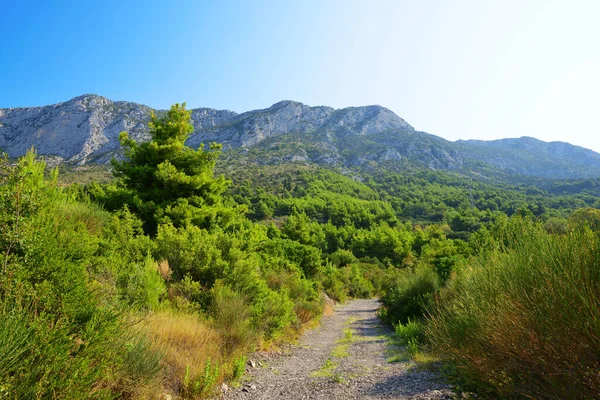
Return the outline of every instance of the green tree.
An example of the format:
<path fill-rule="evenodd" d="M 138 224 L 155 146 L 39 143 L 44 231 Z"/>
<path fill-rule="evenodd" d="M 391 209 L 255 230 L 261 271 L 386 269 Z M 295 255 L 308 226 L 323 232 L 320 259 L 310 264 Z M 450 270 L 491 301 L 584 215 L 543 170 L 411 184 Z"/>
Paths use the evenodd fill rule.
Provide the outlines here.
<path fill-rule="evenodd" d="M 213 169 L 219 154 L 221 146 L 213 142 L 206 150 L 202 144 L 196 151 L 184 144 L 193 129 L 190 120 L 190 111 L 186 110 L 184 105 L 174 104 L 164 117 L 158 117 L 153 113 L 149 124 L 152 141 L 145 143 L 138 143 L 130 139 L 127 132 L 121 132 L 120 141 L 125 150 L 125 160 L 119 162 L 113 159 L 114 174 L 120 181 L 120 186 L 115 195 L 122 199 L 144 221 L 144 231 L 154 234 L 159 224 L 169 222 L 178 227 L 192 224 L 205 228 L 209 228 L 224 222 L 231 218 L 235 212 L 222 204 L 222 194 L 228 183 L 222 176 L 214 177 Z"/>
<path fill-rule="evenodd" d="M 568 225 L 570 229 L 580 229 L 586 226 L 595 231 L 600 231 L 600 210 L 588 207 L 575 210 L 570 216 L 568 221 Z"/>

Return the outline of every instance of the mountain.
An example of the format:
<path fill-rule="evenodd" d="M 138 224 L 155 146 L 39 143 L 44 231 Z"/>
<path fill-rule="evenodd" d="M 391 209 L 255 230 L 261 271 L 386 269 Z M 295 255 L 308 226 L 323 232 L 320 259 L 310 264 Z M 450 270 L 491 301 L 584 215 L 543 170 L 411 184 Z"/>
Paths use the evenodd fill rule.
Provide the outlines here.
<path fill-rule="evenodd" d="M 420 167 L 455 171 L 487 177 L 526 176 L 540 178 L 579 178 L 600 177 L 600 154 L 586 149 L 561 142 L 548 143 L 527 137 L 492 141 L 471 140 L 451 142 L 431 134 L 418 131 L 390 110 L 380 106 L 353 107 L 338 109 L 323 106 L 311 107 L 295 101 L 281 101 L 266 109 L 249 111 L 239 114 L 231 111 L 200 108 L 191 110 L 194 130 L 187 143 L 194 147 L 214 141 L 222 144 L 229 155 L 250 158 L 259 163 L 306 162 L 345 167 L 364 167 L 383 166 L 399 169 L 410 167 Z M 77 164 L 104 163 L 121 154 L 118 138 L 120 131 L 128 131 L 136 141 L 149 140 L 148 123 L 152 108 L 132 102 L 114 101 L 95 95 L 83 95 L 63 103 L 40 107 L 0 109 L 0 147 L 12 157 L 23 155 L 30 147 L 35 147 L 39 154 L 64 162 Z"/>
<path fill-rule="evenodd" d="M 89 162 L 105 163 L 115 154 L 119 154 L 120 148 L 118 137 L 120 132 L 128 131 L 135 140 L 143 141 L 149 139 L 148 125 L 152 108 L 132 102 L 114 101 L 95 95 L 83 95 L 66 102 L 48 106 L 38 107 L 0 109 L 0 148 L 13 157 L 22 156 L 29 148 L 34 147 L 40 155 L 53 156 L 68 162 L 83 164 Z M 196 109 L 193 113 L 194 125 L 198 128 L 221 124 L 237 114 L 229 111 L 220 111 L 209 109 Z"/>

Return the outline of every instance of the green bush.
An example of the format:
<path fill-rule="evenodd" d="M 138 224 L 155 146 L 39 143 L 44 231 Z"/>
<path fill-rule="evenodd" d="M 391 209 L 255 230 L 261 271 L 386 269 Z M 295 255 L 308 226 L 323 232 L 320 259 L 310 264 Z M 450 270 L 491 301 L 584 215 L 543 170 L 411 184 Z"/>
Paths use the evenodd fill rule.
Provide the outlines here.
<path fill-rule="evenodd" d="M 221 250 L 217 247 L 218 236 L 200 228 L 190 225 L 180 228 L 176 228 L 170 224 L 159 225 L 156 240 L 157 248 L 153 255 L 159 260 L 166 259 L 173 273 L 173 279 L 179 280 L 188 275 L 192 280 L 200 282 L 207 287 L 211 287 L 217 279 L 222 277 L 227 263 L 223 259 Z"/>
<path fill-rule="evenodd" d="M 34 345 L 31 339 L 34 333 L 29 323 L 30 316 L 27 309 L 18 310 L 14 309 L 8 309 L 7 305 L 3 304 L 0 310 L 0 377 L 10 376 L 20 364 L 27 353 L 31 351 Z M 2 389 L 0 385 L 0 394 Z"/>
<path fill-rule="evenodd" d="M 282 271 L 278 272 L 272 271 L 265 271 L 265 279 L 270 288 L 277 291 L 286 291 L 288 296 L 294 304 L 294 311 L 296 315 L 296 324 L 302 324 L 307 323 L 317 318 L 322 314 L 324 303 L 323 299 L 316 288 L 316 283 L 302 278 L 301 274 L 297 272 L 291 272 Z"/>
<path fill-rule="evenodd" d="M 244 375 L 247 361 L 247 357 L 243 355 L 234 359 L 232 367 L 231 377 L 232 381 L 236 382 L 240 380 L 243 376 Z"/>
<path fill-rule="evenodd" d="M 345 284 L 342 280 L 342 272 L 337 268 L 330 264 L 325 267 L 321 282 L 323 289 L 328 296 L 338 302 L 343 303 L 349 298 L 348 289 Z"/>
<path fill-rule="evenodd" d="M 364 277 L 364 275 L 359 265 L 353 264 L 341 269 L 344 276 L 348 290 L 349 295 L 354 298 L 369 298 L 373 295 L 374 289 L 372 283 Z"/>
<path fill-rule="evenodd" d="M 161 298 L 165 294 L 166 290 L 165 284 L 159 272 L 157 263 L 148 255 L 145 261 L 141 263 L 134 264 L 131 271 L 126 278 L 128 279 L 122 294 L 122 299 L 123 303 L 128 304 L 137 309 L 157 309 Z"/>
<path fill-rule="evenodd" d="M 220 365 L 215 361 L 213 361 L 209 358 L 205 363 L 203 374 L 197 377 L 192 377 L 189 368 L 187 368 L 182 385 L 182 395 L 184 399 L 195 399 L 199 396 L 205 397 L 211 394 L 215 390 L 217 381 L 220 373 Z"/>
<path fill-rule="evenodd" d="M 98 312 L 83 326 L 78 329 L 64 319 L 57 320 L 47 315 L 33 315 L 29 309 L 4 309 L 0 313 L 0 327 L 2 335 L 20 332 L 23 336 L 15 346 L 9 342 L 7 348 L 5 340 L 1 351 L 8 352 L 8 357 L 0 362 L 0 366 L 3 370 L 0 375 L 0 393 L 5 394 L 10 398 L 110 398 L 113 393 L 106 379 L 111 376 L 111 368 L 120 366 L 119 352 L 122 335 L 119 333 L 117 321 L 114 316 Z M 18 364 L 10 360 L 18 353 Z M 9 328 L 7 322 L 16 324 Z"/>
<path fill-rule="evenodd" d="M 399 323 L 394 325 L 395 335 L 402 343 L 407 344 L 412 340 L 416 340 L 417 342 L 422 343 L 425 341 L 425 328 L 424 324 L 417 320 L 410 320 L 410 318 L 406 324 Z"/>
<path fill-rule="evenodd" d="M 262 333 L 264 338 L 268 340 L 274 339 L 281 335 L 287 327 L 296 322 L 296 315 L 294 311 L 294 302 L 287 296 L 287 291 L 279 292 L 269 290 L 265 294 L 254 300 L 252 307 L 253 313 L 254 326 Z"/>
<path fill-rule="evenodd" d="M 453 366 L 453 373 L 461 383 L 483 393 L 489 392 L 496 396 L 548 399 L 583 399 L 600 398 L 600 298 L 600 238 L 589 230 L 577 230 L 567 235 L 551 235 L 546 233 L 544 227 L 516 218 L 507 225 L 509 234 L 503 235 L 503 250 L 496 250 L 476 258 L 470 268 L 461 270 L 436 302 L 427 330 L 433 349 Z"/>
<path fill-rule="evenodd" d="M 328 255 L 327 258 L 335 267 L 343 267 L 350 264 L 358 262 L 358 260 L 350 250 L 339 249 L 333 253 Z"/>
<path fill-rule="evenodd" d="M 419 267 L 414 272 L 409 270 L 401 271 L 390 283 L 381 299 L 383 307 L 380 311 L 380 318 L 384 321 L 391 324 L 395 324 L 399 322 L 406 323 L 411 319 L 415 320 L 424 316 L 427 308 L 430 304 L 434 293 L 440 288 L 440 278 L 430 267 Z"/>
<path fill-rule="evenodd" d="M 258 336 L 251 323 L 252 311 L 245 297 L 219 282 L 211 289 L 212 300 L 211 314 L 213 317 L 213 323 L 222 336 L 224 345 L 222 350 L 224 354 L 231 354 L 248 349 Z"/>
<path fill-rule="evenodd" d="M 164 356 L 161 352 L 152 348 L 152 343 L 147 337 L 141 336 L 134 336 L 125 343 L 123 362 L 119 376 L 121 380 L 120 385 L 122 392 L 132 397 L 136 397 L 138 389 L 150 383 L 153 379 L 159 375 L 162 367 L 161 363 Z"/>

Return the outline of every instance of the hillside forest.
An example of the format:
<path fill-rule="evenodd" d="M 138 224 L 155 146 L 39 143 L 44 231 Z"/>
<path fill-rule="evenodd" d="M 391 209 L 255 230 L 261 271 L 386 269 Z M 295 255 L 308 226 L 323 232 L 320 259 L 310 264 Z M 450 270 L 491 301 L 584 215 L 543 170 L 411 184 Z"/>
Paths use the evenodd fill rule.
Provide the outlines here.
<path fill-rule="evenodd" d="M 151 141 L 139 144 L 123 132 L 119 138 L 126 157 L 112 161 L 110 180 L 88 180 L 71 169 L 48 168 L 33 150 L 19 160 L 1 159 L 0 220 L 0 399 L 76 399 L 155 398 L 158 392 L 187 400 L 213 396 L 224 381 L 234 386 L 243 376 L 249 351 L 274 348 L 316 324 L 335 302 L 358 298 L 381 298 L 380 318 L 392 326 L 414 360 L 440 368 L 460 392 L 475 393 L 479 398 L 600 399 L 600 195 L 598 180 L 563 181 L 501 180 L 492 182 L 434 169 L 336 168 L 296 162 L 263 164 L 222 150 L 216 142 L 195 149 L 184 145 L 192 130 L 185 105 L 174 105 L 168 112 L 150 120 Z"/>

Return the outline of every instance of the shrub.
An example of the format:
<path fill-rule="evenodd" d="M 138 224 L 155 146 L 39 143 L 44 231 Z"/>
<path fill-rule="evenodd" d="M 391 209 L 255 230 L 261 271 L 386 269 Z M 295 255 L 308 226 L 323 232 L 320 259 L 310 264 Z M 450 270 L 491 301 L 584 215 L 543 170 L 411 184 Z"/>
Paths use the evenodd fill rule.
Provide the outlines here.
<path fill-rule="evenodd" d="M 416 356 L 422 346 L 426 343 L 425 328 L 424 324 L 418 320 L 411 320 L 409 319 L 407 323 L 403 324 L 399 322 L 398 324 L 394 325 L 395 335 L 396 340 L 401 344 L 407 346 L 408 354 L 412 357 Z"/>
<path fill-rule="evenodd" d="M 132 271 L 127 276 L 127 282 L 122 293 L 122 297 L 125 303 L 130 305 L 138 309 L 154 309 L 158 308 L 160 298 L 166 292 L 165 284 L 160 274 L 158 264 L 148 255 L 144 262 L 133 265 Z"/>
<path fill-rule="evenodd" d="M 212 303 L 211 314 L 213 317 L 213 324 L 215 328 L 221 335 L 223 353 L 230 354 L 240 351 L 246 350 L 257 338 L 257 334 L 251 325 L 252 311 L 245 297 L 219 282 L 211 291 L 212 297 Z"/>
<path fill-rule="evenodd" d="M 157 248 L 154 254 L 157 259 L 166 259 L 173 272 L 173 278 L 178 281 L 188 275 L 192 280 L 197 281 L 210 288 L 218 278 L 222 277 L 226 263 L 223 259 L 221 251 L 217 247 L 217 236 L 195 226 L 187 226 L 179 229 L 169 224 L 164 224 L 159 226 L 156 240 Z"/>
<path fill-rule="evenodd" d="M 416 341 L 418 343 L 425 343 L 425 325 L 417 320 L 410 320 L 410 318 L 406 324 L 399 323 L 394 325 L 395 334 L 398 339 L 404 344 L 408 344 L 412 341 Z"/>
<path fill-rule="evenodd" d="M 348 299 L 348 290 L 343 281 L 342 280 L 342 274 L 339 269 L 334 267 L 329 263 L 325 268 L 323 276 L 321 280 L 323 287 L 323 289 L 327 295 L 338 302 L 343 303 Z"/>
<path fill-rule="evenodd" d="M 243 355 L 234 359 L 232 367 L 231 377 L 232 381 L 236 382 L 240 380 L 242 378 L 245 371 L 247 361 L 247 357 Z"/>
<path fill-rule="evenodd" d="M 255 299 L 252 306 L 253 318 L 253 324 L 259 331 L 263 333 L 263 337 L 268 340 L 274 339 L 281 335 L 286 328 L 296 322 L 296 316 L 294 312 L 294 303 L 288 296 L 286 291 L 278 292 L 268 290 L 265 295 Z"/>
<path fill-rule="evenodd" d="M 159 382 L 157 378 L 162 370 L 163 362 L 164 352 L 154 347 L 149 337 L 144 335 L 138 335 L 133 337 L 125 343 L 124 350 L 125 350 L 121 369 L 117 376 L 121 379 L 118 386 L 123 396 L 133 398 L 142 398 L 151 397 L 152 392 L 155 392 L 160 389 Z"/>
<path fill-rule="evenodd" d="M 364 277 L 363 273 L 358 265 L 354 264 L 346 267 L 342 269 L 347 281 L 346 286 L 347 286 L 349 295 L 354 298 L 369 298 L 373 295 L 374 289 L 372 283 Z"/>
<path fill-rule="evenodd" d="M 331 254 L 327 255 L 328 260 L 336 267 L 343 267 L 350 264 L 358 262 L 358 260 L 351 251 L 347 250 L 339 249 Z"/>
<path fill-rule="evenodd" d="M 503 237 L 504 251 L 496 250 L 477 258 L 468 269 L 463 269 L 442 293 L 434 308 L 426 331 L 435 351 L 454 366 L 454 374 L 464 383 L 483 392 L 488 391 L 501 396 L 547 399 L 579 399 L 600 398 L 600 296 L 600 238 L 589 230 L 578 230 L 567 235 L 548 235 L 542 227 L 526 221 L 512 222 L 513 235 Z"/>
<path fill-rule="evenodd" d="M 80 222 L 84 224 L 89 233 L 95 236 L 101 236 L 104 228 L 109 222 L 111 218 L 111 214 L 104 210 L 96 204 L 92 203 L 85 203 L 70 201 L 66 201 L 58 205 L 58 211 L 64 218 L 74 222 Z"/>
<path fill-rule="evenodd" d="M 413 271 L 408 270 L 402 271 L 391 281 L 382 298 L 383 307 L 380 311 L 380 318 L 386 322 L 392 324 L 396 324 L 397 322 L 406 323 L 411 319 L 415 320 L 422 317 L 425 313 L 427 307 L 430 303 L 433 295 L 438 289 L 440 285 L 440 278 L 431 268 L 422 266 Z"/>
<path fill-rule="evenodd" d="M 98 312 L 93 315 L 85 325 L 76 329 L 73 325 L 63 318 L 57 320 L 46 314 L 34 315 L 29 309 L 9 308 L 3 307 L 0 313 L 0 327 L 2 335 L 22 333 L 23 337 L 3 338 L 0 349 L 7 357 L 0 360 L 0 394 L 7 394 L 11 398 L 109 398 L 119 389 L 111 383 L 111 370 L 121 365 L 119 351 L 123 349 L 122 344 L 123 334 L 114 316 Z M 18 354 L 18 363 L 13 361 Z"/>
<path fill-rule="evenodd" d="M 220 375 L 220 368 L 218 362 L 212 361 L 210 358 L 205 361 L 203 372 L 200 376 L 192 376 L 189 367 L 187 367 L 183 382 L 181 394 L 184 398 L 196 399 L 199 395 L 203 397 L 213 393 Z"/>
<path fill-rule="evenodd" d="M 358 266 L 362 272 L 362 276 L 368 281 L 369 281 L 372 287 L 371 291 L 371 295 L 379 294 L 387 284 L 387 274 L 385 266 L 374 263 L 359 262 Z"/>
<path fill-rule="evenodd" d="M 26 310 L 22 310 L 8 309 L 6 305 L 2 305 L 0 312 L 0 377 L 6 377 L 11 375 L 20 364 L 27 353 L 32 350 L 34 344 L 31 338 L 34 334 L 29 322 L 29 315 Z M 2 388 L 0 385 L 0 395 Z"/>
<path fill-rule="evenodd" d="M 288 239 L 286 240 L 280 240 L 279 243 L 283 248 L 285 257 L 299 266 L 304 273 L 305 277 L 310 278 L 314 277 L 322 271 L 321 251 L 313 246 L 305 245 Z"/>
<path fill-rule="evenodd" d="M 294 311 L 297 318 L 298 328 L 303 324 L 308 323 L 321 316 L 323 309 L 324 301 L 317 291 L 315 282 L 303 279 L 299 273 L 289 272 L 283 271 L 279 272 L 271 271 L 265 271 L 265 279 L 269 287 L 274 290 L 279 291 L 286 290 L 288 297 L 294 302 Z"/>

